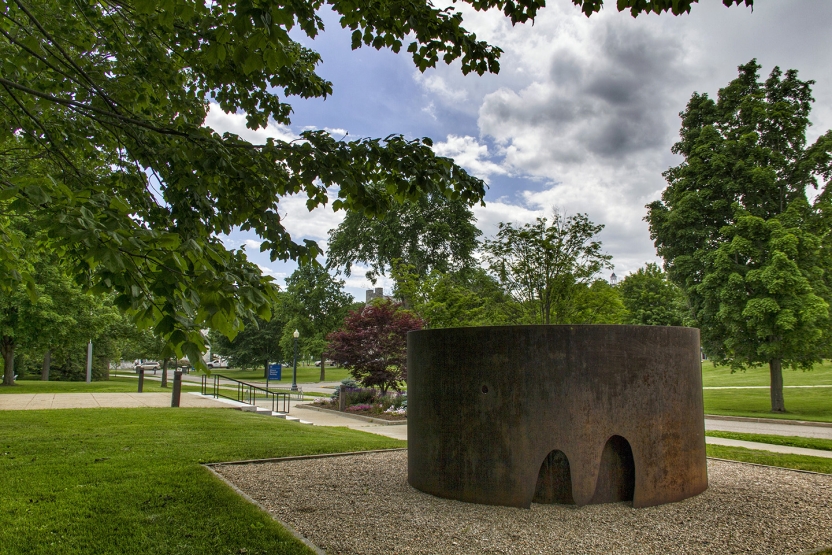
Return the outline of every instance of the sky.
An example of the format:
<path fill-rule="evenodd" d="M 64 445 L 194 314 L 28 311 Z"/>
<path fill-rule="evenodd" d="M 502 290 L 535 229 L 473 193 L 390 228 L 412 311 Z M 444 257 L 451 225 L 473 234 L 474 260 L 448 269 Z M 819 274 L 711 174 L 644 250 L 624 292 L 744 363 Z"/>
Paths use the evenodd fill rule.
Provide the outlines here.
<path fill-rule="evenodd" d="M 460 4 L 466 28 L 504 51 L 499 75 L 462 75 L 458 62 L 419 73 L 408 54 L 368 48 L 350 50 L 350 36 L 331 13 L 321 13 L 327 29 L 314 40 L 295 34 L 294 38 L 323 55 L 318 73 L 333 83 L 333 95 L 325 99 L 288 99 L 294 109 L 291 126 L 272 125 L 255 133 L 245 128 L 243 114 L 225 114 L 213 106 L 205 123 L 220 132 L 231 131 L 257 143 L 270 136 L 289 140 L 305 129 L 327 129 L 337 138 L 381 137 L 399 133 L 409 138 L 431 137 L 437 154 L 449 157 L 487 183 L 486 206 L 473 209 L 484 238 L 494 236 L 499 222 L 527 223 L 556 209 L 567 214 L 583 213 L 604 228 L 599 235 L 620 279 L 648 262 L 659 262 L 644 219 L 647 203 L 659 199 L 666 184 L 661 173 L 682 161 L 671 152 L 681 124 L 679 115 L 694 91 L 713 97 L 737 75 L 737 66 L 757 58 L 763 80 L 774 67 L 798 70 L 800 79 L 815 81 L 810 142 L 832 127 L 832 3 L 827 0 L 756 0 L 753 11 L 745 6 L 723 7 L 721 0 L 704 0 L 685 16 L 647 14 L 634 18 L 627 12 L 616 12 L 614 0 L 600 13 L 587 18 L 568 0 L 551 0 L 532 24 L 513 26 L 499 11 L 480 13 Z M 284 224 L 295 240 L 313 239 L 325 249 L 328 234 L 345 216 L 325 208 L 307 212 L 304 198 L 290 196 L 279 201 Z M 247 255 L 280 284 L 296 267 L 295 263 L 271 262 L 255 235 L 237 232 L 223 239 L 228 248 L 246 245 Z M 359 266 L 350 277 L 343 276 L 347 291 L 360 301 L 371 284 Z M 383 278 L 376 284 L 389 292 L 393 282 Z"/>

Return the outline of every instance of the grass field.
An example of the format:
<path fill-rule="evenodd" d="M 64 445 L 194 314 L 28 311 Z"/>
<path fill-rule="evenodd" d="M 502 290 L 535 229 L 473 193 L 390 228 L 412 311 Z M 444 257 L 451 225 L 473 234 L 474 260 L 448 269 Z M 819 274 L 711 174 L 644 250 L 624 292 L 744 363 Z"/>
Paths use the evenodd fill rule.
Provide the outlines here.
<path fill-rule="evenodd" d="M 723 366 L 715 367 L 710 361 L 704 361 L 702 365 L 703 386 L 710 387 L 766 386 L 770 384 L 769 366 L 758 367 L 731 373 L 730 368 Z M 826 360 L 817 365 L 810 371 L 783 369 L 784 384 L 788 386 L 805 385 L 832 385 L 832 362 Z"/>
<path fill-rule="evenodd" d="M 832 422 L 832 388 L 820 388 L 812 389 L 788 389 L 784 390 L 786 413 L 771 413 L 770 395 L 768 389 L 739 389 L 707 390 L 703 391 L 705 414 L 726 415 L 748 417 L 819 421 L 824 422 Z"/>
<path fill-rule="evenodd" d="M 264 381 L 263 376 L 263 369 L 259 368 L 254 370 L 244 370 L 228 368 L 222 368 L 220 369 L 214 369 L 211 373 L 216 373 L 240 380 L 249 381 Z M 315 366 L 299 366 L 297 370 L 297 383 L 301 384 L 306 383 L 318 383 L 320 378 L 320 368 Z M 325 369 L 325 377 L 326 381 L 340 381 L 345 378 L 349 377 L 349 371 L 343 368 L 335 368 L 327 366 Z M 271 380 L 269 384 L 273 383 L 277 384 L 281 387 L 292 384 L 292 366 L 284 366 L 282 370 L 282 380 L 278 381 Z M 198 372 L 192 372 L 193 375 L 202 375 Z"/>
<path fill-rule="evenodd" d="M 0 386 L 0 394 L 53 393 L 99 393 L 122 392 L 138 392 L 138 380 L 134 378 L 111 377 L 109 381 L 95 381 L 88 384 L 84 382 L 60 381 L 17 380 L 15 386 Z M 161 381 L 145 379 L 143 386 L 143 392 L 171 392 L 173 383 L 172 372 L 169 376 L 169 388 L 161 388 Z M 183 383 L 183 391 L 199 391 L 199 385 L 191 385 Z"/>
<path fill-rule="evenodd" d="M 706 448 L 708 457 L 713 457 L 786 468 L 832 474 L 832 459 L 826 458 L 797 455 L 774 453 L 766 451 L 753 450 L 744 448 L 715 445 L 708 444 Z"/>
<path fill-rule="evenodd" d="M 80 409 L 55 411 L 0 411 L 0 523 L 0 553 L 29 554 L 242 554 L 253 555 L 311 553 L 268 516 L 239 497 L 198 463 L 405 446 L 404 442 L 342 428 L 313 427 L 226 409 Z"/>
<path fill-rule="evenodd" d="M 832 440 L 826 439 L 797 437 L 795 436 L 786 436 L 759 434 L 740 433 L 713 430 L 705 432 L 707 436 L 738 440 L 765 443 L 775 445 L 779 445 L 821 450 L 832 451 Z"/>

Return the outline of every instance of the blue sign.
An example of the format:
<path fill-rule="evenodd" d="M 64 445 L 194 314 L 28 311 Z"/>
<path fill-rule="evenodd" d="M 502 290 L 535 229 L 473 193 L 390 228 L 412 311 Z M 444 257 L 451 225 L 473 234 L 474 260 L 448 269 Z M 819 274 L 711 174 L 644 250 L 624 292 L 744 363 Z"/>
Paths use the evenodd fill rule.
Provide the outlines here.
<path fill-rule="evenodd" d="M 275 380 L 280 381 L 282 377 L 282 365 L 278 363 L 279 364 L 273 364 L 269 365 L 268 380 Z"/>

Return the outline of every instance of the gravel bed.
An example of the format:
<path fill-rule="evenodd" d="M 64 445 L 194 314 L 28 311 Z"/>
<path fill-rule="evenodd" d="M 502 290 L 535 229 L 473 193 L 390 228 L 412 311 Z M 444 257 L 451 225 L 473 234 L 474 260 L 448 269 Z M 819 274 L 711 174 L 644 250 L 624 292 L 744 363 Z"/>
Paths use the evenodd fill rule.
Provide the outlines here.
<path fill-rule="evenodd" d="M 698 553 L 800 553 L 832 545 L 832 477 L 728 462 L 708 460 L 709 489 L 701 495 L 676 503 L 636 510 L 624 503 L 580 507 L 533 504 L 530 510 L 472 504 L 429 496 L 407 485 L 407 451 L 254 464 L 215 466 L 215 471 L 329 554 L 480 554 L 635 553 L 639 554 Z"/>

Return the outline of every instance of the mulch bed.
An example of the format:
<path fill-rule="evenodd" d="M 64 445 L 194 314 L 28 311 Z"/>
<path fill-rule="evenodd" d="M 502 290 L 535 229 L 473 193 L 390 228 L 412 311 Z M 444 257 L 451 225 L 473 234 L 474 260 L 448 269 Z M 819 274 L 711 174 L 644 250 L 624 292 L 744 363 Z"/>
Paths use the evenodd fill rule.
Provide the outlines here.
<path fill-rule="evenodd" d="M 360 415 L 390 421 L 406 421 L 407 419 L 406 415 L 400 415 L 385 413 L 377 413 L 367 410 L 360 411 L 347 411 L 346 414 Z M 333 411 L 342 414 L 338 409 L 337 405 L 332 405 L 320 403 L 313 403 L 314 407 Z"/>

